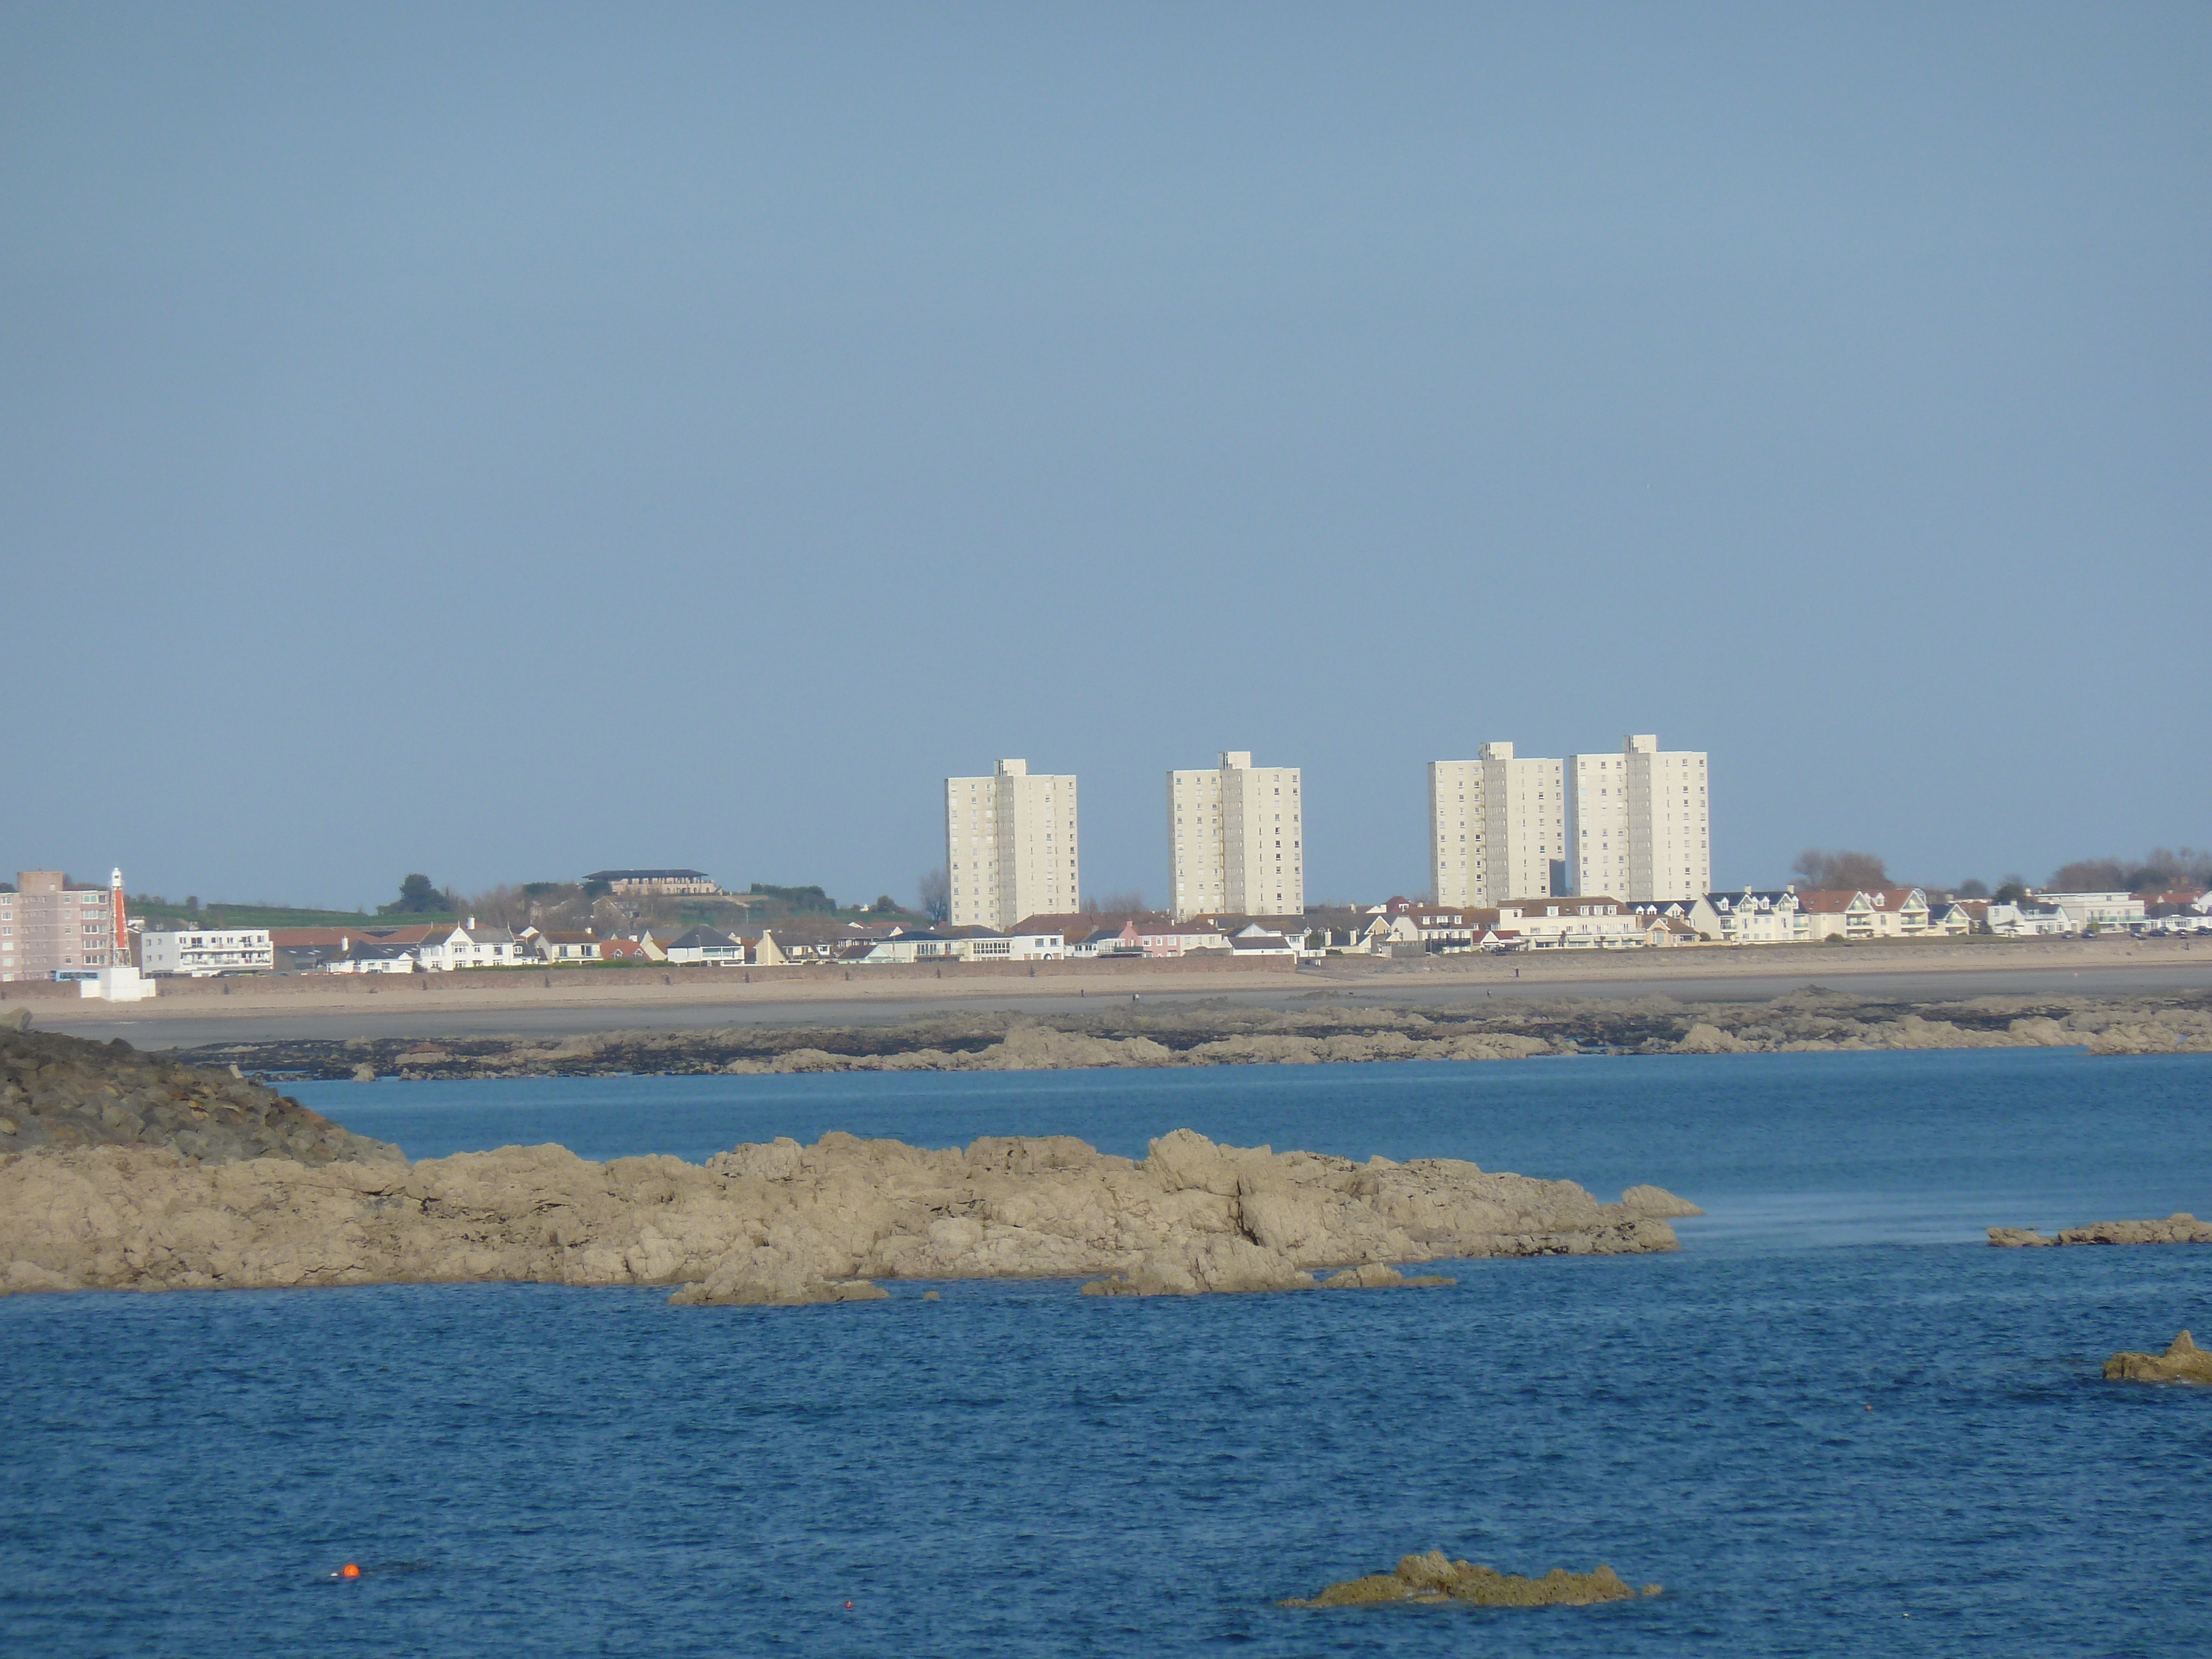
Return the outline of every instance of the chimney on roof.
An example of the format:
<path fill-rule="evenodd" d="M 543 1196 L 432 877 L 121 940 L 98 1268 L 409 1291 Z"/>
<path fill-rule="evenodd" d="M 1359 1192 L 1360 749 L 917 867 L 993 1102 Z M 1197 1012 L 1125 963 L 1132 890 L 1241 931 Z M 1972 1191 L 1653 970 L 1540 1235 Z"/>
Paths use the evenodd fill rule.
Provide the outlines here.
<path fill-rule="evenodd" d="M 477 926 L 477 918 L 471 915 L 467 918 L 466 926 L 469 930 L 474 930 Z"/>

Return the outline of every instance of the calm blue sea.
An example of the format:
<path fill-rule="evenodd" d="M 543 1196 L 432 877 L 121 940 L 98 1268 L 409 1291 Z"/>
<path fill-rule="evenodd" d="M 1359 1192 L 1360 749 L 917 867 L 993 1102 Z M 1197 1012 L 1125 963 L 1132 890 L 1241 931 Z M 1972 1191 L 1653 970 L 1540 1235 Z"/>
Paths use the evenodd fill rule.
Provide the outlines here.
<path fill-rule="evenodd" d="M 2103 1357 L 2212 1326 L 2212 1249 L 1991 1251 L 1980 1228 L 2212 1210 L 2212 1060 L 2008 1051 L 1110 1073 L 312 1085 L 309 1103 L 418 1157 L 520 1140 L 699 1157 L 738 1141 L 840 1128 L 943 1146 L 984 1133 L 1072 1133 L 1121 1152 L 1182 1124 L 1226 1140 L 1399 1157 L 1442 1152 L 1616 1191 L 1650 1179 L 1708 1206 L 1672 1257 L 1466 1263 L 1451 1291 L 1152 1300 L 1080 1297 L 1071 1282 L 896 1285 L 890 1302 L 787 1310 L 670 1309 L 660 1292 L 505 1285 L 0 1299 L 0 1653 L 12 1655 L 2151 1655 L 2202 1651 L 2212 1596 L 2212 1391 L 2105 1384 Z M 1434 1546 L 1514 1571 L 1607 1562 L 1662 1597 L 1590 1609 L 1286 1611 L 1274 1601 Z"/>

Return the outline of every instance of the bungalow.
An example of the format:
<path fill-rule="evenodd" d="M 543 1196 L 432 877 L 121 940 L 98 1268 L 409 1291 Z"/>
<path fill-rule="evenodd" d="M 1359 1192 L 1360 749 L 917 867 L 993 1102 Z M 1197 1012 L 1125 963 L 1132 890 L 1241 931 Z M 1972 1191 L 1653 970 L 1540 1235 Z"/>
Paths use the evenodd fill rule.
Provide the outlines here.
<path fill-rule="evenodd" d="M 604 959 L 603 942 L 591 932 L 544 932 L 530 927 L 520 938 L 534 960 L 553 965 L 576 965 Z"/>
<path fill-rule="evenodd" d="M 1653 908 L 1644 908 L 1635 913 L 1641 935 L 1641 944 L 1647 948 L 1669 948 L 1698 945 L 1703 942 L 1702 937 L 1683 915 L 1665 914 Z"/>
<path fill-rule="evenodd" d="M 2063 908 L 2024 898 L 2013 903 L 1991 902 L 1986 913 L 1988 931 L 2000 937 L 2063 937 L 2079 931 Z"/>
<path fill-rule="evenodd" d="M 665 948 L 665 959 L 678 964 L 743 965 L 744 948 L 734 939 L 709 927 L 701 926 L 693 927 L 670 942 Z"/>
<path fill-rule="evenodd" d="M 643 963 L 659 958 L 648 953 L 648 940 L 610 938 L 599 941 L 600 959 L 610 963 Z"/>
<path fill-rule="evenodd" d="M 1133 921 L 1126 921 L 1117 927 L 1110 925 L 1096 927 L 1086 933 L 1075 944 L 1073 955 L 1087 957 L 1141 957 L 1146 955 L 1141 935 Z"/>
<path fill-rule="evenodd" d="M 962 960 L 961 946 L 964 941 L 951 935 L 927 930 L 897 931 L 892 936 L 872 940 L 860 939 L 842 941 L 837 949 L 839 960 L 873 964 Z"/>
<path fill-rule="evenodd" d="M 324 961 L 320 971 L 343 974 L 412 974 L 418 966 L 413 948 L 404 945 L 377 943 L 365 939 L 353 941 L 343 951 Z"/>
<path fill-rule="evenodd" d="M 1235 960 L 1255 957 L 1297 958 L 1300 954 L 1299 948 L 1281 933 L 1267 931 L 1255 922 L 1230 936 L 1229 945 Z"/>
<path fill-rule="evenodd" d="M 1064 936 L 1056 932 L 1044 931 L 1003 934 L 981 927 L 966 927 L 952 930 L 957 947 L 955 954 L 958 959 L 974 962 L 1057 960 L 1066 954 Z"/>

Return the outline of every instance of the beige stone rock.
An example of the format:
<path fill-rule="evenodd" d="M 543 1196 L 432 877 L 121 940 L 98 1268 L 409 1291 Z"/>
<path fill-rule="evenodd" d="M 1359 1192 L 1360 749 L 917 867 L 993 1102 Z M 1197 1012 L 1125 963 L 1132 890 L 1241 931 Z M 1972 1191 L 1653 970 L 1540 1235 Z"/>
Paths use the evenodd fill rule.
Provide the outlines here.
<path fill-rule="evenodd" d="M 2106 1362 L 2103 1376 L 2111 1380 L 2212 1384 L 2212 1353 L 2198 1349 L 2189 1331 L 2182 1330 L 2162 1356 L 2128 1352 L 2118 1353 Z"/>
<path fill-rule="evenodd" d="M 1309 1153 L 1222 1146 L 1185 1129 L 1153 1141 L 1143 1162 L 1101 1153 L 1073 1137 L 981 1138 L 963 1152 L 830 1133 L 810 1146 L 788 1139 L 735 1148 L 696 1166 L 670 1157 L 589 1162 L 559 1146 L 511 1147 L 433 1160 L 307 1165 L 266 1158 L 206 1166 L 169 1150 L 109 1146 L 0 1156 L 0 1289 L 155 1288 L 453 1280 L 689 1285 L 684 1302 L 762 1304 L 868 1297 L 873 1279 L 1104 1275 L 1100 1293 L 1171 1294 L 1311 1288 L 1316 1271 L 1474 1256 L 1672 1250 L 1677 1244 L 1665 1218 L 1697 1212 L 1660 1188 L 1638 1188 L 1605 1206 L 1577 1185 L 1492 1172 L 1455 1160 L 1352 1161 Z"/>
<path fill-rule="evenodd" d="M 1692 1024 L 1688 1030 L 1674 1045 L 1675 1052 L 1688 1054 L 1714 1054 L 1745 1052 L 1750 1046 L 1731 1034 L 1707 1023 L 1699 1022 Z"/>
<path fill-rule="evenodd" d="M 2177 1212 L 2166 1218 L 2106 1222 L 2061 1230 L 2055 1237 L 2045 1236 L 2037 1230 L 1992 1226 L 1987 1230 L 1990 1244 L 2001 1247 L 2212 1243 L 2212 1224 L 2199 1221 L 2192 1213 Z"/>
<path fill-rule="evenodd" d="M 1505 1573 L 1464 1560 L 1453 1561 L 1438 1550 L 1401 1558 L 1395 1571 L 1333 1583 L 1310 1598 L 1285 1600 L 1281 1606 L 1306 1608 L 1341 1607 L 1408 1602 L 1433 1605 L 1467 1604 L 1486 1606 L 1580 1606 L 1633 1598 L 1638 1594 L 1605 1564 L 1583 1575 L 1557 1568 L 1534 1579 Z M 1649 1583 L 1640 1593 L 1648 1596 L 1662 1594 L 1662 1586 Z"/>

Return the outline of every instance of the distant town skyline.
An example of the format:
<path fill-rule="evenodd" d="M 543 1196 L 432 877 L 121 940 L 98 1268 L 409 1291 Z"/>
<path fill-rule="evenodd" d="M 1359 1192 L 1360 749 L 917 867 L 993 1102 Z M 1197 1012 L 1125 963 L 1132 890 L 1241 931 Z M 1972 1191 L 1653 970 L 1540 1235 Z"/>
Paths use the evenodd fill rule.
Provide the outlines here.
<path fill-rule="evenodd" d="M 2212 678 L 2200 615 L 2212 540 L 2212 16 L 2204 8 L 1299 7 L 1103 9 L 11 8 L 0 16 L 1 415 L 10 766 L 0 787 L 0 864 L 130 872 L 151 888 L 351 907 L 413 870 L 462 890 L 637 861 L 902 896 L 942 858 L 942 781 L 1009 755 L 1083 779 L 1084 886 L 1164 901 L 1160 778 L 1230 744 L 1302 769 L 1305 896 L 1416 892 L 1430 880 L 1425 766 L 1501 735 L 1545 757 L 1650 731 L 1714 757 L 1712 881 L 1777 885 L 1807 845 L 1876 851 L 1899 878 L 1951 882 L 2212 837 L 2212 770 L 2194 759 Z"/>

